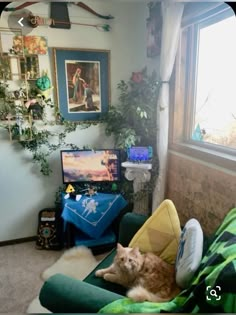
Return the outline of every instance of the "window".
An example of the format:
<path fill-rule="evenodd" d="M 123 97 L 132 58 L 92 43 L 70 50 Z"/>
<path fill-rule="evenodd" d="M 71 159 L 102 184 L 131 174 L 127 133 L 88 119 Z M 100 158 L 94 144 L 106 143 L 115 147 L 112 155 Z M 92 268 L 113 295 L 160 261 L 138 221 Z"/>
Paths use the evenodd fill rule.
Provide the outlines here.
<path fill-rule="evenodd" d="M 225 18 L 221 13 L 219 22 L 213 18 L 206 22 L 199 24 L 195 37 L 198 43 L 195 56 L 196 56 L 195 87 L 193 119 L 192 131 L 191 136 L 193 140 L 208 142 L 236 149 L 236 70 L 236 42 L 234 39 L 236 35 L 236 19 L 234 15 Z"/>
<path fill-rule="evenodd" d="M 236 34 L 236 18 L 232 9 L 227 4 L 221 5 L 204 13 L 197 17 L 191 19 L 183 28 L 180 40 L 179 48 L 176 60 L 175 77 L 174 83 L 175 91 L 173 103 L 175 107 L 172 113 L 172 122 L 173 128 L 170 143 L 182 145 L 182 150 L 189 150 L 196 153 L 198 157 L 205 158 L 208 154 L 208 162 L 213 157 L 234 160 L 235 164 L 236 148 L 236 44 L 235 38 Z M 236 163 L 233 168 L 236 170 Z"/>

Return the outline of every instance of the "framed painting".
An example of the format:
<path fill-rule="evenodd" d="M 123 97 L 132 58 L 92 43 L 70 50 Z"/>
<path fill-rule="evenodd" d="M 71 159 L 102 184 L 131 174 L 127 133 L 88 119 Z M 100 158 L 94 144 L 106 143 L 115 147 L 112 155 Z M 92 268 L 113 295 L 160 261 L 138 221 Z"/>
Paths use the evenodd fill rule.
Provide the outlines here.
<path fill-rule="evenodd" d="M 37 54 L 40 55 L 44 55 L 48 53 L 48 48 L 47 39 L 43 36 L 24 36 L 24 51 L 25 55 L 33 55 Z"/>
<path fill-rule="evenodd" d="M 0 51 L 4 53 L 7 53 L 13 55 L 23 55 L 23 37 L 21 31 L 22 30 L 15 29 L 11 29 L 13 30 L 8 29 L 0 28 Z"/>
<path fill-rule="evenodd" d="M 106 50 L 76 49 L 54 48 L 53 49 L 56 83 L 56 97 L 60 112 L 62 117 L 67 120 L 78 121 L 85 121 L 98 120 L 102 114 L 108 111 L 110 96 L 110 51 Z"/>

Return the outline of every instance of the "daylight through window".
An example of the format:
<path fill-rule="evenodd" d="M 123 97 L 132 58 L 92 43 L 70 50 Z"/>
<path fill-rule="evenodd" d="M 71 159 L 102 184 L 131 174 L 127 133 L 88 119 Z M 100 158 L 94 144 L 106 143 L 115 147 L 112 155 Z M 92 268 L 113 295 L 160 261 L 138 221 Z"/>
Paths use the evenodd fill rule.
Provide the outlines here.
<path fill-rule="evenodd" d="M 192 126 L 190 130 L 192 140 L 215 144 L 231 148 L 236 149 L 236 39 L 236 18 L 232 12 L 232 16 L 224 18 L 220 20 L 213 20 L 199 24 L 195 36 L 197 43 L 194 54 L 196 58 L 196 66 L 194 75 L 195 87 L 193 90 L 194 109 L 193 113 Z"/>

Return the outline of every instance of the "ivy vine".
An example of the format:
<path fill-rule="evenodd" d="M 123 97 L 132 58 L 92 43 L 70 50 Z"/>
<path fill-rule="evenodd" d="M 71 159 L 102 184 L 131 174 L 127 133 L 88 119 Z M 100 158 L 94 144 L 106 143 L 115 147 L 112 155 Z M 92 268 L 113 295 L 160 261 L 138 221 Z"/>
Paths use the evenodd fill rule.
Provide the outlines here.
<path fill-rule="evenodd" d="M 47 130 L 39 130 L 33 123 L 32 134 L 32 140 L 18 140 L 22 147 L 27 150 L 31 153 L 33 162 L 38 164 L 40 168 L 40 172 L 45 176 L 49 176 L 52 172 L 49 162 L 49 158 L 51 154 L 57 150 L 62 148 L 75 149 L 79 149 L 79 147 L 72 143 L 67 143 L 66 138 L 69 133 L 76 131 L 77 128 L 83 129 L 87 128 L 92 124 L 77 124 L 73 122 L 63 121 L 60 126 L 64 127 L 62 132 L 55 132 Z M 15 129 L 15 136 L 19 135 L 19 130 L 17 124 L 15 124 L 11 127 L 13 133 Z M 5 124 L 1 124 L 0 126 L 8 130 L 8 126 Z M 27 133 L 27 129 L 23 132 Z"/>
<path fill-rule="evenodd" d="M 156 152 L 156 140 L 158 128 L 157 123 L 157 108 L 156 103 L 159 90 L 159 86 L 157 80 L 157 76 L 155 72 L 149 75 L 145 67 L 142 71 L 133 73 L 132 76 L 128 82 L 121 80 L 118 85 L 119 95 L 118 104 L 110 107 L 109 112 L 101 116 L 101 119 L 96 122 L 98 124 L 102 123 L 105 127 L 106 136 L 114 136 L 115 147 L 121 149 L 125 152 L 130 146 L 150 146 L 153 148 L 152 171 L 151 181 L 146 186 L 145 191 L 152 191 L 158 172 L 158 158 Z M 59 118 L 53 122 L 49 122 L 44 119 L 45 128 L 38 128 L 36 123 L 33 120 L 32 131 L 32 141 L 18 139 L 23 148 L 31 152 L 33 161 L 40 166 L 40 172 L 47 177 L 52 171 L 49 164 L 49 158 L 52 153 L 61 148 L 79 149 L 74 143 L 67 143 L 66 138 L 69 133 L 74 132 L 78 129 L 85 129 L 90 127 L 95 122 L 85 123 L 70 122 L 65 120 L 56 112 L 55 117 Z M 0 97 L 3 101 L 3 105 L 0 112 L 1 118 L 8 113 L 12 113 L 14 102 L 7 97 L 7 86 L 2 83 L 0 85 Z M 55 125 L 59 123 L 64 128 L 58 132 L 51 131 L 46 127 L 49 125 Z M 19 135 L 19 129 L 16 123 L 10 129 L 14 136 Z M 124 192 L 130 191 L 130 184 L 125 181 L 122 186 Z M 1 123 L 0 126 L 8 130 L 8 125 Z M 24 131 L 27 135 L 28 131 L 26 127 Z"/>
<path fill-rule="evenodd" d="M 75 144 L 66 142 L 66 138 L 69 133 L 75 132 L 77 128 L 84 129 L 90 127 L 92 123 L 80 123 L 67 121 L 63 119 L 57 111 L 55 106 L 55 115 L 56 119 L 52 121 L 48 121 L 45 114 L 42 115 L 42 122 L 43 126 L 38 126 L 37 120 L 32 120 L 32 126 L 29 127 L 27 124 L 22 127 L 20 127 L 19 119 L 23 119 L 24 115 L 29 115 L 26 107 L 22 106 L 16 106 L 13 98 L 8 88 L 9 87 L 7 81 L 0 81 L 0 120 L 1 118 L 0 128 L 6 129 L 11 135 L 12 139 L 17 140 L 20 145 L 31 153 L 33 162 L 39 165 L 41 173 L 46 176 L 50 175 L 52 171 L 49 162 L 49 158 L 52 153 L 61 148 L 75 149 L 79 149 Z M 6 122 L 8 115 L 18 117 L 13 123 Z M 59 132 L 54 131 L 50 131 L 51 127 L 58 124 L 62 127 Z M 51 102 L 45 105 L 46 106 L 54 107 L 54 106 Z M 30 93 L 34 92 L 31 88 Z"/>

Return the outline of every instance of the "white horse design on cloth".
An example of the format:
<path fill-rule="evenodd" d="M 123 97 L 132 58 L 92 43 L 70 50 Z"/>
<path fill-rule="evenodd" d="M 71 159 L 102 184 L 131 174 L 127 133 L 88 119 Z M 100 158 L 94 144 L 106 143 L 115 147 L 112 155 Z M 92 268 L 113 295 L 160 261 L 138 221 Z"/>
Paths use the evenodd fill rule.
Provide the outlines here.
<path fill-rule="evenodd" d="M 97 202 L 93 199 L 88 198 L 84 200 L 83 199 L 82 206 L 85 207 L 84 212 L 83 210 L 82 216 L 86 217 L 92 213 L 97 213 L 96 208 L 98 204 L 98 202 Z"/>

